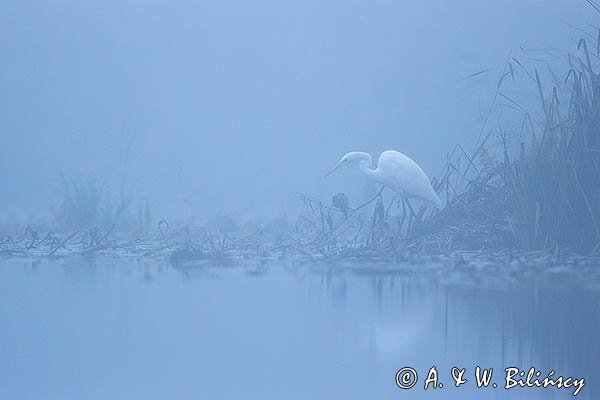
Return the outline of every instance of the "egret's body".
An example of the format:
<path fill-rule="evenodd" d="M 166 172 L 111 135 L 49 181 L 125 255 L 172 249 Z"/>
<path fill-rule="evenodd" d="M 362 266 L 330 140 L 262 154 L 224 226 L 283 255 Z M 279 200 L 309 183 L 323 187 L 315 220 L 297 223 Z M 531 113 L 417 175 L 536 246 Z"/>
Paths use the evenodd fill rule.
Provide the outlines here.
<path fill-rule="evenodd" d="M 440 208 L 441 206 L 441 200 L 433 188 L 428 177 L 415 161 L 400 152 L 390 150 L 382 152 L 378 160 L 378 164 L 375 169 L 372 169 L 372 159 L 369 153 L 361 152 L 351 152 L 344 155 L 328 174 L 332 173 L 344 164 L 354 161 L 358 161 L 360 170 L 368 177 L 384 185 L 397 192 L 408 199 L 413 199 Z"/>

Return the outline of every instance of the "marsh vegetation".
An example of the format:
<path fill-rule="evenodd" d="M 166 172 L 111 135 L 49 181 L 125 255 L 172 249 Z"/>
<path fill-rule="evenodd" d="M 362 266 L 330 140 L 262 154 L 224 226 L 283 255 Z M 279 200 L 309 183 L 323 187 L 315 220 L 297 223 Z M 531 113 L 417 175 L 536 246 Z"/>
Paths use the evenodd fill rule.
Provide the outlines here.
<path fill-rule="evenodd" d="M 600 79 L 595 66 L 600 55 L 600 38 L 584 37 L 577 44 L 576 52 L 568 55 L 567 71 L 555 71 L 545 63 L 553 82 L 545 82 L 536 65 L 528 66 L 516 56 L 509 57 L 498 80 L 492 102 L 482 117 L 484 122 L 473 152 L 458 144 L 448 155 L 446 165 L 431 181 L 445 204 L 440 211 L 415 207 L 397 195 L 381 190 L 366 202 L 358 203 L 339 192 L 328 202 L 304 195 L 298 196 L 298 215 L 294 222 L 274 221 L 268 224 L 248 224 L 240 226 L 229 218 L 226 224 L 169 223 L 165 220 L 153 220 L 150 203 L 139 201 L 122 191 L 116 198 L 111 198 L 104 182 L 96 178 L 80 179 L 62 177 L 62 201 L 53 210 L 56 232 L 28 226 L 16 234 L 8 234 L 0 239 L 0 255 L 5 256 L 67 255 L 74 254 L 89 256 L 99 253 L 167 258 L 176 263 L 202 261 L 253 259 L 264 260 L 289 257 L 314 262 L 319 260 L 336 261 L 362 260 L 403 261 L 435 257 L 454 259 L 474 258 L 560 261 L 575 254 L 587 255 L 592 260 L 600 251 Z M 504 90 L 507 84 L 515 85 L 516 77 L 523 77 L 536 94 L 538 110 L 529 110 Z M 509 124 L 499 116 L 497 125 L 491 127 L 491 119 L 500 110 L 510 110 Z"/>

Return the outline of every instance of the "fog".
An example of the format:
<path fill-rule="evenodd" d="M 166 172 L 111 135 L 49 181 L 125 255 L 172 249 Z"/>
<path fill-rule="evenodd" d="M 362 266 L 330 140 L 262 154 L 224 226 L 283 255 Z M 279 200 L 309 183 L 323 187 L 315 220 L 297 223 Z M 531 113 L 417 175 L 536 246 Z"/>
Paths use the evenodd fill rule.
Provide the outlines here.
<path fill-rule="evenodd" d="M 4 219 L 46 218 L 59 197 L 60 176 L 94 176 L 108 180 L 114 192 L 125 186 L 139 201 L 148 201 L 155 215 L 167 218 L 183 218 L 230 214 L 242 218 L 285 213 L 293 194 L 302 192 L 325 199 L 339 191 L 360 196 L 367 180 L 353 167 L 324 180 L 323 174 L 345 151 L 364 150 L 376 156 L 384 149 L 396 149 L 413 157 L 431 177 L 441 168 L 448 150 L 457 142 L 473 147 L 481 126 L 478 109 L 481 96 L 488 96 L 509 54 L 521 48 L 573 48 L 580 34 L 574 29 L 592 22 L 591 7 L 584 1 L 536 0 L 477 1 L 293 1 L 216 2 L 158 1 L 2 1 L 0 5 L 0 136 L 0 205 Z M 487 68 L 493 68 L 473 81 L 460 79 Z"/>
<path fill-rule="evenodd" d="M 598 15 L 591 0 L 315 1 L 0 0 L 0 399 L 305 398 L 464 398 L 567 399 L 578 393 L 565 383 L 577 379 L 582 399 L 600 399 L 599 337 L 600 333 L 600 108 Z M 366 154 L 351 154 L 349 165 L 329 176 L 323 176 L 348 151 L 364 151 L 376 158 L 390 148 L 414 158 L 426 174 L 399 153 L 386 153 L 380 171 L 366 170 Z M 509 387 L 501 375 L 515 369 L 545 379 L 555 376 L 554 388 Z M 491 387 L 477 388 L 475 366 L 496 370 Z M 455 388 L 450 374 L 454 366 L 467 369 L 470 383 Z M 425 390 L 432 365 L 439 367 L 440 386 Z M 415 367 L 412 383 L 399 373 Z M 458 142 L 466 152 L 448 156 Z M 576 53 L 570 74 L 567 53 Z"/>

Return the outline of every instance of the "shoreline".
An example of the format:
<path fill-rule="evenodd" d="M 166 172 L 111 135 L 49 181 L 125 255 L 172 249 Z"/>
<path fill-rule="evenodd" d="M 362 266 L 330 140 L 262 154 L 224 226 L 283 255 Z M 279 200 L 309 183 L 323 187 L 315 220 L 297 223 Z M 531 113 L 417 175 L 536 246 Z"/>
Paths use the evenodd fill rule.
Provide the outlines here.
<path fill-rule="evenodd" d="M 310 237 L 287 234 L 266 234 L 260 229 L 244 235 L 231 236 L 221 232 L 210 232 L 204 228 L 183 226 L 170 233 L 159 231 L 153 235 L 138 237 L 115 234 L 112 229 L 100 235 L 97 231 L 80 229 L 70 233 L 57 234 L 52 231 L 40 234 L 29 227 L 19 235 L 0 237 L 0 261 L 12 259 L 51 260 L 76 258 L 91 260 L 106 257 L 125 260 L 152 260 L 177 266 L 209 265 L 224 266 L 252 263 L 263 265 L 279 263 L 291 263 L 297 265 L 359 265 L 396 266 L 438 264 L 456 269 L 478 270 L 511 269 L 517 267 L 531 267 L 537 269 L 559 270 L 564 269 L 597 269 L 600 273 L 600 253 L 584 254 L 557 249 L 528 251 L 513 249 L 492 250 L 488 249 L 475 250 L 455 248 L 431 253 L 420 246 L 416 248 L 409 246 L 414 239 L 394 244 L 387 240 L 371 245 L 359 244 L 352 246 L 314 243 Z"/>

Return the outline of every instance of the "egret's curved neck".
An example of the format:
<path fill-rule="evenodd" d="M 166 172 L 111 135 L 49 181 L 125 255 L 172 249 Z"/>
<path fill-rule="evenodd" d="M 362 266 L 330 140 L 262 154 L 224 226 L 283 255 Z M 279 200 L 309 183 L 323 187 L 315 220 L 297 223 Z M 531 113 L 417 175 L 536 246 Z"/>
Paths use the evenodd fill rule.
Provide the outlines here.
<path fill-rule="evenodd" d="M 372 163 L 372 159 L 370 154 L 363 152 L 356 152 L 359 164 L 360 169 L 365 175 L 371 179 L 378 181 L 378 176 L 375 169 L 371 169 Z"/>

